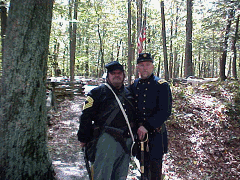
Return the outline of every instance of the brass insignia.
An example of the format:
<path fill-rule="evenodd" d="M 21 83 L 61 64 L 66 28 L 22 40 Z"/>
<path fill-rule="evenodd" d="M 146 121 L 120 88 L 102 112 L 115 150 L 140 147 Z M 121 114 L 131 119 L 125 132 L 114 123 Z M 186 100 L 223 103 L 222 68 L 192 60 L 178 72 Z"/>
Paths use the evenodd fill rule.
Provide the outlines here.
<path fill-rule="evenodd" d="M 162 83 L 168 82 L 164 79 L 162 79 L 157 82 L 160 84 L 164 84 Z"/>
<path fill-rule="evenodd" d="M 84 110 L 88 108 L 92 107 L 94 101 L 92 97 L 88 96 L 84 104 L 83 109 Z"/>
<path fill-rule="evenodd" d="M 143 54 L 143 57 L 147 57 L 147 54 Z"/>

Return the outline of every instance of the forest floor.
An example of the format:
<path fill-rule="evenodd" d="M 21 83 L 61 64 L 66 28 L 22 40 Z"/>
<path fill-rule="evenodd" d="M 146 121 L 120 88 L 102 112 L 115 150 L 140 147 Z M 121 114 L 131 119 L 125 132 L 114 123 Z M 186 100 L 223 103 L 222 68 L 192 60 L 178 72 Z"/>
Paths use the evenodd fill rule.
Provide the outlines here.
<path fill-rule="evenodd" d="M 216 82 L 198 86 L 183 86 L 181 85 L 172 87 L 173 101 L 173 112 L 167 123 L 169 138 L 169 152 L 164 156 L 163 167 L 163 172 L 165 180 L 220 180 L 225 180 L 240 179 L 240 113 L 239 106 L 233 106 L 237 103 L 240 104 L 240 97 L 239 82 L 218 83 Z M 49 149 L 56 175 L 56 179 L 61 180 L 85 180 L 89 179 L 87 173 L 83 156 L 77 137 L 77 133 L 79 125 L 79 116 L 81 115 L 82 105 L 86 98 L 82 96 L 76 96 L 73 98 L 66 98 L 58 104 L 57 110 L 49 112 L 51 116 L 49 124 L 48 139 Z M 131 163 L 130 167 L 128 179 L 137 179 L 134 167 Z"/>

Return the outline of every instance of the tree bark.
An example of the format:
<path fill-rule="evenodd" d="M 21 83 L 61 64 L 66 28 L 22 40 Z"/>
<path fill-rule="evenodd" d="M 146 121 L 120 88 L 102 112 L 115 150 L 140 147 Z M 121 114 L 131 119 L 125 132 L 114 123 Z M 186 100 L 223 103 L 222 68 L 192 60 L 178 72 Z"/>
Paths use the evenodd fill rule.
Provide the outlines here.
<path fill-rule="evenodd" d="M 185 62 L 184 64 L 185 68 L 184 75 L 185 77 L 192 76 L 193 74 L 192 56 L 192 0 L 187 0 L 187 15 L 186 32 L 186 39 L 185 56 Z"/>
<path fill-rule="evenodd" d="M 73 83 L 75 74 L 75 60 L 76 44 L 76 38 L 77 22 L 77 14 L 78 0 L 73 0 L 74 9 L 74 13 L 73 18 L 74 22 L 72 22 L 72 18 L 68 19 L 70 20 L 69 24 L 70 40 L 70 79 L 71 83 Z M 69 4 L 69 16 L 72 17 L 72 11 L 71 4 Z"/>
<path fill-rule="evenodd" d="M 128 85 L 132 84 L 131 83 L 132 67 L 132 59 L 133 51 L 131 39 L 132 39 L 131 36 L 131 15 L 132 17 L 131 12 L 131 2 L 132 1 L 128 0 Z"/>
<path fill-rule="evenodd" d="M 228 41 L 230 30 L 233 14 L 233 11 L 232 9 L 229 15 L 229 18 L 227 23 L 226 32 L 224 39 L 223 45 L 222 48 L 222 56 L 220 60 L 220 77 L 221 81 L 224 81 L 226 79 L 225 70 L 227 54 Z"/>
<path fill-rule="evenodd" d="M 234 39 L 232 44 L 233 54 L 233 60 L 232 69 L 232 73 L 234 78 L 237 79 L 237 68 L 236 61 L 237 57 L 236 46 L 236 42 L 238 38 L 238 34 L 239 20 L 240 15 L 238 15 L 236 22 L 236 26 Z"/>
<path fill-rule="evenodd" d="M 161 11 L 162 27 L 162 33 L 163 45 L 164 61 L 165 78 L 167 80 L 169 80 L 168 62 L 167 55 L 166 37 L 165 21 L 164 6 L 164 1 L 161 1 Z"/>
<path fill-rule="evenodd" d="M 54 179 L 53 170 L 51 166 L 46 139 L 47 137 L 46 125 L 47 120 L 46 111 L 46 78 L 47 66 L 48 48 L 50 33 L 52 16 L 53 0 L 27 0 L 23 1 L 11 0 L 6 32 L 4 51 L 4 61 L 3 72 L 4 70 L 2 95 L 0 107 L 0 131 L 1 135 L 0 142 L 1 149 L 0 154 L 1 175 L 0 179 L 16 179 L 20 180 L 33 179 L 37 180 L 48 179 Z"/>
<path fill-rule="evenodd" d="M 215 67 L 216 69 L 215 64 L 215 47 L 212 52 L 213 53 L 212 56 L 212 76 L 214 79 L 215 73 Z M 213 28 L 213 44 L 215 44 L 215 35 L 214 37 L 215 32 Z"/>
<path fill-rule="evenodd" d="M 180 64 L 178 60 L 178 51 L 179 49 L 177 43 L 176 44 L 174 48 L 174 56 L 173 54 L 174 60 L 173 58 L 174 63 L 174 67 L 173 78 L 179 77 L 179 73 L 180 69 L 178 68 L 180 68 Z M 178 35 L 178 21 L 179 17 L 178 13 L 179 9 L 177 5 L 176 9 L 176 13 L 175 28 L 175 39 L 177 39 Z"/>
<path fill-rule="evenodd" d="M 174 68 L 173 63 L 173 41 L 172 43 L 173 35 L 173 19 L 171 22 L 171 28 L 170 33 L 171 31 L 170 40 L 170 49 L 169 64 L 169 78 L 173 78 L 173 72 L 174 74 L 173 70 L 173 66 Z"/>
<path fill-rule="evenodd" d="M 2 51 L 1 49 L 2 53 L 2 58 L 3 56 L 4 42 L 6 31 L 7 15 L 7 8 L 5 7 L 6 5 L 2 0 L 0 4 L 1 6 L 1 30 L 2 46 Z M 3 58 L 1 59 L 3 60 Z M 2 62 L 3 65 L 3 61 Z"/>

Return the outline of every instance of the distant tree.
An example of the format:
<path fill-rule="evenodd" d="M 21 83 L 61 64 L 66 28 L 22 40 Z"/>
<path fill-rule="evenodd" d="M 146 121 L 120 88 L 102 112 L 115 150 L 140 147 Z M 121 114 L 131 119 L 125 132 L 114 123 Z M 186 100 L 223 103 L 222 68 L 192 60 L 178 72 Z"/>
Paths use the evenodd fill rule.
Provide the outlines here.
<path fill-rule="evenodd" d="M 239 23 L 239 19 L 240 15 L 238 15 L 236 19 L 236 23 L 235 34 L 232 45 L 233 55 L 233 59 L 232 70 L 233 76 L 236 80 L 237 78 L 237 67 L 236 63 L 237 65 L 236 61 L 237 57 L 236 45 L 236 41 L 237 41 L 239 37 L 238 36 Z"/>
<path fill-rule="evenodd" d="M 27 0 L 23 1 L 11 0 L 7 25 L 4 49 L 4 57 L 2 82 L 3 86 L 1 94 L 0 113 L 0 165 L 1 175 L 0 179 L 12 179 L 24 180 L 28 179 L 41 180 L 46 179 L 50 180 L 54 178 L 46 140 L 47 136 L 46 95 L 46 80 L 48 49 L 51 25 L 52 18 L 53 0 Z"/>
<path fill-rule="evenodd" d="M 165 78 L 167 80 L 169 80 L 168 62 L 167 55 L 167 47 L 166 36 L 165 21 L 164 5 L 164 1 L 161 1 L 161 11 L 162 27 L 162 32 L 163 46 L 164 62 Z"/>
<path fill-rule="evenodd" d="M 70 43 L 70 79 L 72 83 L 74 81 L 75 71 L 75 63 L 76 45 L 76 40 L 77 22 L 77 16 L 78 0 L 69 0 L 69 25 Z M 73 19 L 72 16 L 72 4 L 74 6 Z"/>
<path fill-rule="evenodd" d="M 132 27 L 131 22 L 132 22 L 131 20 L 132 16 L 131 9 L 131 2 L 132 1 L 128 0 L 128 62 L 127 60 L 128 68 L 128 82 L 129 86 L 131 84 L 132 68 L 132 62 L 133 52 L 132 43 L 131 32 L 132 30 L 131 25 Z"/>
<path fill-rule="evenodd" d="M 225 34 L 223 39 L 223 43 L 221 49 L 222 55 L 220 59 L 220 78 L 223 82 L 226 78 L 225 71 L 226 67 L 224 66 L 226 66 L 227 52 L 228 46 L 228 42 L 230 30 L 231 25 L 233 16 L 233 10 L 230 10 L 230 11 L 227 21 L 226 29 Z"/>
<path fill-rule="evenodd" d="M 185 61 L 184 65 L 185 67 L 184 76 L 186 77 L 191 76 L 193 75 L 193 71 L 192 56 L 192 0 L 187 0 L 187 14 L 186 31 L 186 39 L 185 56 Z"/>

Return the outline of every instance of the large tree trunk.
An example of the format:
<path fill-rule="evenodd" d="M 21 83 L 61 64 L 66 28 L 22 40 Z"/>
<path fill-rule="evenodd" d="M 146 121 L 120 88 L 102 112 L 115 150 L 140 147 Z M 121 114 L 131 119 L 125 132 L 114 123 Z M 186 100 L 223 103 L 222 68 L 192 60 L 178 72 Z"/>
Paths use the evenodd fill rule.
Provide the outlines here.
<path fill-rule="evenodd" d="M 53 0 L 27 0 L 23 1 L 11 0 L 7 26 L 4 50 L 4 64 L 3 89 L 0 107 L 0 129 L 1 136 L 0 141 L 1 150 L 0 155 L 1 175 L 0 179 L 16 179 L 20 180 L 33 179 L 38 180 L 49 179 L 54 179 L 53 172 L 50 161 L 46 139 L 47 139 L 46 122 L 46 78 L 47 66 L 48 48 L 51 25 L 52 16 Z"/>
<path fill-rule="evenodd" d="M 168 62 L 167 57 L 167 51 L 166 40 L 166 36 L 165 21 L 164 6 L 164 1 L 161 1 L 161 11 L 162 27 L 162 31 L 163 45 L 164 61 L 165 78 L 167 80 L 169 80 Z"/>
<path fill-rule="evenodd" d="M 186 32 L 186 40 L 185 57 L 185 61 L 184 65 L 185 67 L 184 76 L 186 77 L 194 75 L 193 72 L 192 55 L 192 0 L 187 0 L 187 15 Z"/>

